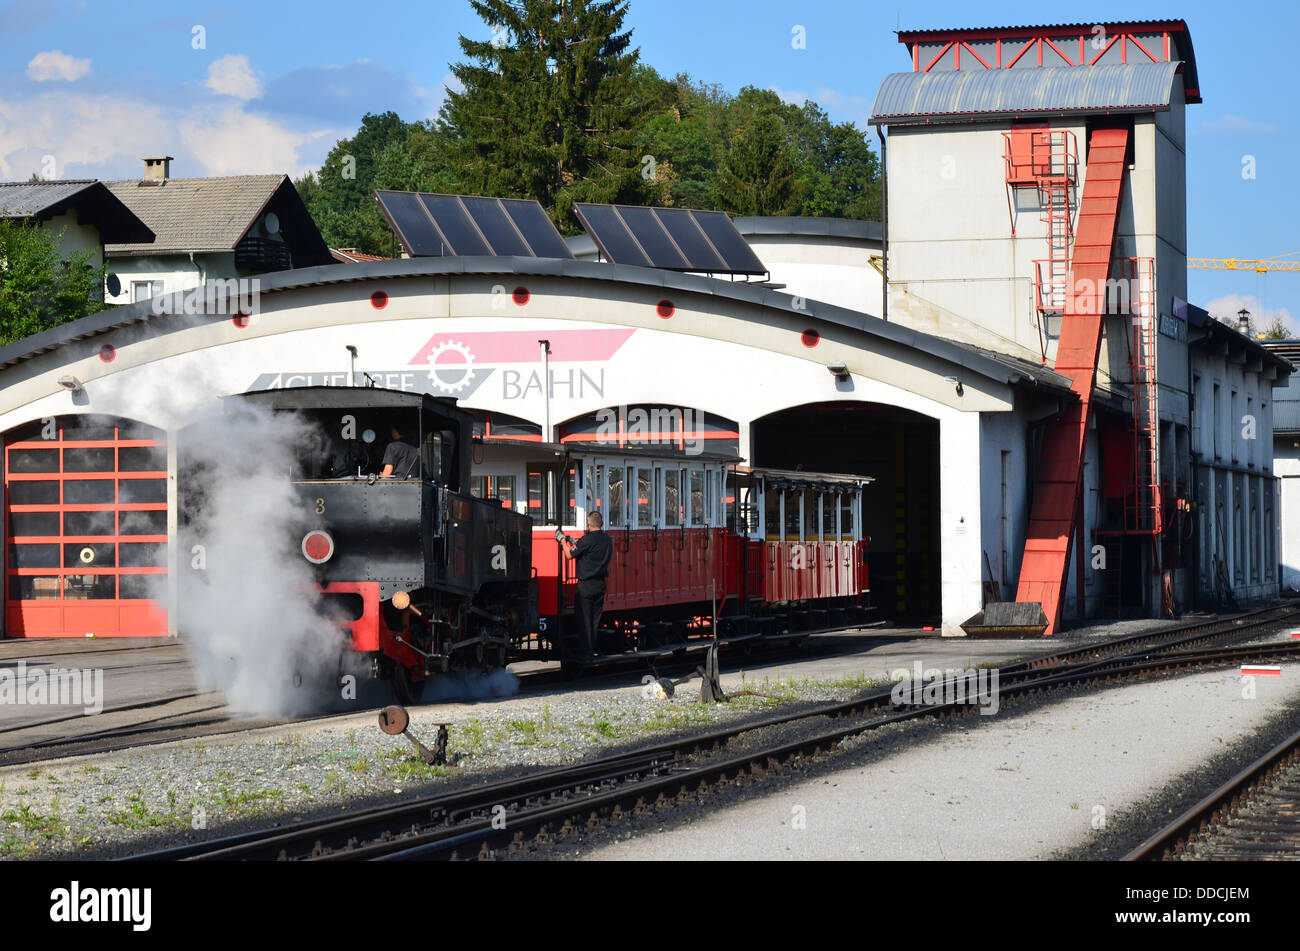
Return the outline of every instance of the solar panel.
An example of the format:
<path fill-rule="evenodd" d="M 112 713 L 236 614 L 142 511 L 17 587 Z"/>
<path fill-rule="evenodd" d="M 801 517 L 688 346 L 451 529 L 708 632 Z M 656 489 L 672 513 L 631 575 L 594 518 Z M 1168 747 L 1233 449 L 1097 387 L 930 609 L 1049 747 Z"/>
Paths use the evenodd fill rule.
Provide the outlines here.
<path fill-rule="evenodd" d="M 392 226 L 407 253 L 413 256 L 435 256 L 450 253 L 446 248 L 446 242 L 438 232 L 416 193 L 390 192 L 377 190 L 375 194 L 382 210 Z"/>
<path fill-rule="evenodd" d="M 722 212 L 710 211 L 689 212 L 706 236 L 728 264 L 728 269 L 736 273 L 759 274 L 766 274 L 766 269 L 736 228 L 729 216 Z"/>
<path fill-rule="evenodd" d="M 488 255 L 493 253 L 471 219 L 468 211 L 457 197 L 435 194 L 421 194 L 420 199 L 428 210 L 438 228 L 447 239 L 454 253 L 459 256 L 478 255 Z"/>
<path fill-rule="evenodd" d="M 579 203 L 574 206 L 579 218 L 605 258 L 615 263 L 657 267 L 668 270 L 763 275 L 768 272 L 725 213 L 675 208 L 657 208 Z"/>
<path fill-rule="evenodd" d="M 407 253 L 413 256 L 505 256 L 573 258 L 572 253 L 537 201 L 376 190 L 375 198 Z"/>
<path fill-rule="evenodd" d="M 532 256 L 533 252 L 508 215 L 500 200 L 480 197 L 463 197 L 463 202 L 486 239 L 498 255 Z"/>
<path fill-rule="evenodd" d="M 517 226 L 525 239 L 532 248 L 534 256 L 573 259 L 573 254 L 540 204 L 536 201 L 516 199 L 500 199 L 502 206 Z"/>
<path fill-rule="evenodd" d="M 614 206 L 604 205 L 575 204 L 575 209 L 584 227 L 593 238 L 604 256 L 612 262 L 641 266 L 651 266 L 651 262 L 634 239 Z"/>
<path fill-rule="evenodd" d="M 700 270 L 711 271 L 727 271 L 726 262 L 709 241 L 692 215 L 668 215 L 660 219 L 662 223 L 689 261 L 704 265 Z"/>
<path fill-rule="evenodd" d="M 689 269 L 690 262 L 677 247 L 675 243 L 658 219 L 653 209 L 646 207 L 625 207 L 615 209 L 637 241 L 652 265 L 660 268 L 678 270 Z"/>

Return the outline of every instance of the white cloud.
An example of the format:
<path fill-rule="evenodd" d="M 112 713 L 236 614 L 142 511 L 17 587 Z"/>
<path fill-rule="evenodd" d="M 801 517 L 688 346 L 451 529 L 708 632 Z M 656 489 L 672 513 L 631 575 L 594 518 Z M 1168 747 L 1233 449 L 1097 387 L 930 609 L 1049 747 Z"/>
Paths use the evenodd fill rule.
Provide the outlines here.
<path fill-rule="evenodd" d="M 356 130 L 325 127 L 303 131 L 261 116 L 246 114 L 242 103 L 165 105 L 139 98 L 107 95 L 85 96 L 66 91 L 50 91 L 40 95 L 0 100 L 0 180 L 22 180 L 42 168 L 44 156 L 54 156 L 56 177 L 132 178 L 141 175 L 140 155 L 163 153 L 176 156 L 171 172 L 178 177 L 266 173 L 285 173 L 294 177 L 319 164 L 333 141 Z"/>
<path fill-rule="evenodd" d="M 1235 327 L 1238 319 L 1237 312 L 1244 308 L 1250 312 L 1250 318 L 1258 332 L 1265 332 L 1276 317 L 1286 327 L 1290 336 L 1294 338 L 1298 336 L 1296 320 L 1286 307 L 1267 308 L 1258 297 L 1248 295 L 1228 294 L 1208 302 L 1205 308 L 1212 316 Z"/>
<path fill-rule="evenodd" d="M 1226 114 L 1216 119 L 1201 122 L 1197 131 L 1215 134 L 1235 134 L 1239 135 L 1260 134 L 1274 134 L 1278 128 L 1273 124 L 1256 122 L 1240 115 Z"/>
<path fill-rule="evenodd" d="M 75 81 L 90 72 L 91 60 L 72 57 L 57 50 L 39 52 L 27 65 L 27 76 L 38 82 L 54 80 Z"/>
<path fill-rule="evenodd" d="M 247 56 L 242 54 L 230 54 L 215 60 L 209 67 L 205 86 L 217 93 L 245 100 L 257 98 L 261 95 L 261 87 L 253 71 Z"/>
<path fill-rule="evenodd" d="M 307 169 L 299 163 L 299 151 L 303 146 L 322 139 L 328 133 L 323 130 L 304 133 L 292 131 L 263 116 L 246 114 L 238 107 L 233 106 L 219 110 L 206 110 L 188 115 L 177 123 L 184 152 L 201 157 L 205 175 L 232 175 L 256 172 L 285 172 L 295 178 Z"/>

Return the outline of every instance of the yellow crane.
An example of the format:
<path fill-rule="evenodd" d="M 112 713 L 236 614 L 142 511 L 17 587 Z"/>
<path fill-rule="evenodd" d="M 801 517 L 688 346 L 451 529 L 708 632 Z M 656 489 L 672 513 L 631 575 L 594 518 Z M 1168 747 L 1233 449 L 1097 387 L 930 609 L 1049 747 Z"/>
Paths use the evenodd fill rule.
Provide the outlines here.
<path fill-rule="evenodd" d="M 1264 273 L 1271 271 L 1300 271 L 1300 260 L 1278 260 L 1291 255 L 1281 255 L 1276 258 L 1264 259 L 1244 259 L 1199 257 L 1187 259 L 1187 267 L 1192 268 L 1236 270 L 1246 270 Z"/>

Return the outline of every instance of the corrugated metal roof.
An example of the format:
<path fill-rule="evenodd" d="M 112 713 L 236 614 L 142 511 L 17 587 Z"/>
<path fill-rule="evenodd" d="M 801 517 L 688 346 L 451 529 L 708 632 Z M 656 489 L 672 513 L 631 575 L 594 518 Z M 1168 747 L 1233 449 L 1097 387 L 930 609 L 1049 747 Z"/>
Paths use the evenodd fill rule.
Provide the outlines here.
<path fill-rule="evenodd" d="M 1169 108 L 1178 62 L 1161 62 L 1083 67 L 1037 68 L 990 70 L 949 70 L 890 74 L 882 81 L 873 104 L 871 124 L 899 125 L 1001 115 L 1030 115 L 1088 111 L 1155 111 Z"/>
<path fill-rule="evenodd" d="M 1186 30 L 1186 23 L 1182 20 L 1161 20 L 1141 19 L 1139 20 L 1107 20 L 1103 21 L 1021 24 L 986 27 L 933 28 L 898 30 L 897 34 L 904 43 L 908 37 L 953 34 L 991 33 L 1068 28 L 1080 28 L 1091 30 L 1093 26 L 1098 25 L 1105 27 L 1124 26 L 1128 27 L 1145 26 Z"/>
<path fill-rule="evenodd" d="M 96 183 L 92 180 L 66 180 L 17 183 L 0 183 L 0 218 L 24 218 L 38 216 L 47 209 L 74 196 Z"/>
<path fill-rule="evenodd" d="M 282 175 L 249 175 L 241 176 L 181 179 L 169 179 L 162 183 L 143 184 L 140 180 L 105 182 L 109 189 L 150 227 L 156 237 L 151 244 L 110 244 L 105 247 L 106 254 L 165 253 L 232 250 L 288 176 Z"/>

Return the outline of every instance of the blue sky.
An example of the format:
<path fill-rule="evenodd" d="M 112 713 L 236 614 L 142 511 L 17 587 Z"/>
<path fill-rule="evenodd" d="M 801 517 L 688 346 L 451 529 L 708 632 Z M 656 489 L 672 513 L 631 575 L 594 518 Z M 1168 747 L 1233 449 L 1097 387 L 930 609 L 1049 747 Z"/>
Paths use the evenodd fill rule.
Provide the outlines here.
<path fill-rule="evenodd" d="M 492 36 L 464 0 L 344 0 L 198 3 L 101 0 L 0 0 L 0 180 L 26 179 L 35 170 L 63 177 L 117 178 L 138 175 L 140 155 L 164 152 L 176 156 L 174 176 L 283 172 L 295 175 L 316 166 L 337 139 L 354 131 L 363 112 L 393 109 L 409 121 L 435 115 L 450 77 L 447 65 L 459 59 L 458 34 Z M 1094 21 L 1173 17 L 1187 20 L 1194 41 L 1204 103 L 1188 108 L 1188 234 L 1190 255 L 1268 257 L 1299 251 L 1300 188 L 1292 169 L 1300 149 L 1290 76 L 1300 12 L 1282 2 L 1235 4 L 1199 2 L 1147 7 L 1102 1 L 1074 8 L 1068 19 Z M 831 0 L 632 0 L 629 21 L 644 61 L 668 76 L 682 71 L 734 91 L 746 84 L 775 89 L 788 99 L 813 98 L 837 120 L 865 125 L 876 88 L 884 74 L 911 68 L 895 29 L 1059 22 L 1063 17 L 1042 3 L 986 2 L 979 6 L 943 0 L 907 5 Z M 1300 273 L 1245 274 L 1192 270 L 1189 297 L 1220 314 L 1246 306 L 1258 315 L 1300 316 Z M 793 27 L 805 27 L 807 49 L 792 49 Z M 1255 178 L 1242 178 L 1244 156 L 1254 156 Z M 202 28 L 203 48 L 195 48 L 195 26 Z"/>

